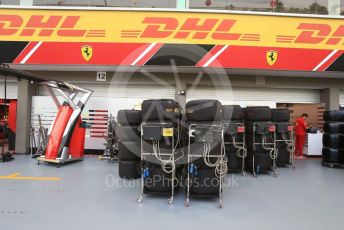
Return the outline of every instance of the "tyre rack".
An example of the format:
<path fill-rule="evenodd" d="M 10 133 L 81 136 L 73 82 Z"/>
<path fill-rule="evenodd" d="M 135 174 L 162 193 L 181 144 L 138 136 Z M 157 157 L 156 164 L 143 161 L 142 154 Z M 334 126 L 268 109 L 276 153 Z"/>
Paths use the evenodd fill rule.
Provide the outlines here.
<path fill-rule="evenodd" d="M 278 135 L 276 135 L 275 143 L 282 142 L 284 142 L 286 145 L 287 143 L 287 151 L 290 153 L 289 164 L 292 168 L 293 169 L 295 169 L 294 160 L 295 147 L 295 143 L 294 138 L 295 138 L 294 133 L 294 128 L 292 123 L 275 123 L 276 129 L 276 133 L 277 133 L 281 134 L 282 138 L 283 139 L 278 138 Z"/>
<path fill-rule="evenodd" d="M 191 138 L 195 138 L 195 134 L 198 128 L 207 128 L 208 132 L 212 128 L 212 137 L 215 132 L 219 132 L 221 137 L 221 151 L 219 155 L 214 155 L 212 154 L 207 157 L 212 158 L 217 158 L 217 164 L 214 168 L 214 170 L 218 170 L 221 172 L 219 176 L 219 191 L 218 195 L 219 201 L 219 208 L 223 208 L 223 182 L 224 178 L 227 173 L 227 160 L 225 155 L 224 146 L 224 134 L 223 125 L 194 124 L 189 124 L 188 135 L 188 153 L 187 162 L 188 168 L 193 161 L 193 160 L 201 158 L 205 160 L 204 155 L 194 154 L 191 151 Z M 185 206 L 188 207 L 190 206 L 190 190 L 191 180 L 189 171 L 188 169 L 187 176 L 187 181 L 186 202 Z M 203 145 L 214 143 L 214 141 L 208 143 L 206 139 L 203 143 Z M 208 139 L 205 134 L 203 138 Z M 225 170 L 225 173 L 222 171 Z"/>
<path fill-rule="evenodd" d="M 173 131 L 173 127 L 174 127 L 172 122 L 147 123 L 141 123 L 141 162 L 145 162 L 148 156 L 155 157 L 159 160 L 163 171 L 166 166 L 170 165 L 172 168 L 170 172 L 167 172 L 172 174 L 171 181 L 171 190 L 170 197 L 167 204 L 172 205 L 174 201 L 175 186 L 176 174 L 175 149 L 176 150 L 175 144 L 175 140 Z M 165 138 L 170 136 L 171 140 L 171 152 L 160 153 L 159 142 L 161 138 Z M 141 177 L 141 192 L 137 200 L 137 203 L 143 203 L 143 197 L 145 193 L 145 172 Z M 153 147 L 153 152 L 146 152 L 144 148 L 144 141 L 152 141 Z M 167 158 L 168 160 L 162 159 Z"/>
<path fill-rule="evenodd" d="M 242 158 L 242 165 L 241 172 L 244 177 L 245 175 L 245 159 L 247 156 L 247 149 L 245 139 L 245 128 L 244 123 L 236 123 L 224 122 L 223 125 L 224 129 L 224 133 L 230 135 L 232 141 L 228 142 L 224 141 L 224 146 L 228 145 L 232 145 L 237 149 L 236 154 L 237 157 Z M 239 135 L 243 138 L 241 142 L 237 142 L 235 138 Z"/>
<path fill-rule="evenodd" d="M 64 103 L 66 103 L 73 108 L 73 112 L 70 118 L 69 118 L 67 126 L 63 134 L 64 138 L 59 147 L 61 150 L 58 158 L 54 159 L 46 159 L 44 154 L 36 159 L 38 166 L 42 162 L 56 163 L 58 167 L 63 164 L 69 162 L 80 161 L 84 159 L 81 157 L 72 157 L 69 153 L 69 146 L 68 142 L 73 131 L 74 124 L 76 123 L 82 112 L 87 102 L 92 95 L 93 91 L 88 89 L 79 87 L 75 85 L 66 82 L 50 81 L 44 81 L 39 83 L 47 88 L 49 94 L 52 98 L 57 108 L 60 108 L 61 106 L 56 93 L 60 94 L 65 101 Z M 49 139 L 54 125 L 54 121 L 49 130 L 47 134 L 47 139 Z M 76 102 L 74 101 L 79 92 L 83 93 L 82 97 Z"/>
<path fill-rule="evenodd" d="M 274 123 L 270 122 L 254 122 L 253 127 L 253 177 L 257 177 L 256 169 L 255 168 L 255 154 L 258 146 L 262 146 L 263 149 L 270 151 L 270 156 L 272 160 L 273 164 L 271 170 L 272 171 L 274 176 L 277 177 L 276 164 L 277 154 L 276 141 L 275 143 L 276 137 L 276 127 Z M 257 143 L 256 138 L 256 134 L 261 135 L 262 139 L 262 141 Z M 272 135 L 272 142 L 265 142 L 266 138 L 268 135 Z"/>

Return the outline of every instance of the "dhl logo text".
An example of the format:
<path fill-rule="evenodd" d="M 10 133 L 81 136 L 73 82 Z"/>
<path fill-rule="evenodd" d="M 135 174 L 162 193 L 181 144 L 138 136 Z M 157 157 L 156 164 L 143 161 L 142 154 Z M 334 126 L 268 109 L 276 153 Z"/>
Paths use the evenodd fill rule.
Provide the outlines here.
<path fill-rule="evenodd" d="M 236 23 L 236 20 L 226 19 L 222 20 L 218 19 L 206 19 L 202 20 L 199 18 L 189 18 L 181 23 L 175 18 L 150 17 L 146 17 L 142 23 L 144 24 L 148 24 L 145 29 L 141 32 L 136 30 L 122 30 L 122 37 L 129 37 L 152 38 L 159 38 L 188 39 L 207 39 L 210 35 L 212 39 L 217 40 L 235 40 L 258 41 L 260 40 L 260 34 L 250 34 L 232 33 L 230 32 Z"/>
<path fill-rule="evenodd" d="M 200 40 L 205 39 L 237 41 L 235 40 L 246 41 L 259 41 L 265 37 L 263 36 L 272 36 L 272 34 L 248 33 L 237 33 L 232 32 L 240 21 L 232 19 L 212 19 L 190 18 L 180 21 L 178 19 L 169 17 L 146 17 L 142 22 L 146 27 L 142 30 L 122 30 L 121 37 L 132 38 L 179 39 L 195 39 Z M 334 26 L 328 24 L 312 23 L 299 23 L 293 31 L 297 33 L 296 35 L 273 35 L 276 42 L 281 43 L 312 44 L 339 45 L 344 42 L 344 25 Z"/>
<path fill-rule="evenodd" d="M 55 16 L 33 15 L 25 20 L 22 16 L 16 15 L 0 15 L 0 36 L 7 36 L 18 35 L 21 37 L 28 37 L 32 36 L 47 37 L 53 36 L 66 37 L 105 37 L 105 30 L 96 30 L 76 29 L 77 24 L 80 19 L 80 16 Z"/>

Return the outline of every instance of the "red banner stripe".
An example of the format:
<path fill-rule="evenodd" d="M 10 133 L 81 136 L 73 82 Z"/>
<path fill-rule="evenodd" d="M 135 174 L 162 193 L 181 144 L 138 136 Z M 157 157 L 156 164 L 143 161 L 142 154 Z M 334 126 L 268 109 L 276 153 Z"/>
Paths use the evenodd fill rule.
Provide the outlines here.
<path fill-rule="evenodd" d="M 218 68 L 233 68 L 256 69 L 290 70 L 309 71 L 313 71 L 314 67 L 316 66 L 330 54 L 333 50 L 305 49 L 286 48 L 264 47 L 256 47 L 234 46 L 229 46 L 226 50 L 219 55 L 216 60 L 209 65 L 209 67 Z M 269 65 L 267 59 L 267 51 L 277 51 L 277 57 L 276 61 L 273 65 Z"/>
<path fill-rule="evenodd" d="M 15 64 L 20 64 L 20 63 L 29 53 L 38 43 L 33 41 L 34 42 L 29 42 L 28 44 L 23 50 L 17 57 L 13 62 Z"/>
<path fill-rule="evenodd" d="M 223 45 L 216 45 L 195 65 L 198 67 L 202 67 L 217 53 L 225 46 Z"/>

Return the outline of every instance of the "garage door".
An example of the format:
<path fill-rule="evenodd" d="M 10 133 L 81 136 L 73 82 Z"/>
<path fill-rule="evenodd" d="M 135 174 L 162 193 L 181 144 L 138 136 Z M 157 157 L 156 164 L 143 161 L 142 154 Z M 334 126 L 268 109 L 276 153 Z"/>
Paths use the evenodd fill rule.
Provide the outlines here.
<path fill-rule="evenodd" d="M 12 81 L 7 81 L 7 91 L 6 89 L 7 94 L 8 95 L 6 95 L 8 99 L 17 99 L 18 95 L 18 82 L 16 81 L 10 80 Z M 0 98 L 4 98 L 5 95 L 4 82 L 2 79 L 0 82 Z"/>
<path fill-rule="evenodd" d="M 341 91 L 340 94 L 340 104 L 343 108 L 344 106 L 344 91 Z"/>
<path fill-rule="evenodd" d="M 86 138 L 85 149 L 104 149 L 104 144 L 105 142 L 104 135 L 106 135 L 107 125 L 107 118 L 111 113 L 116 118 L 118 111 L 124 109 L 139 109 L 141 104 L 144 99 L 175 99 L 175 87 L 163 87 L 159 85 L 131 85 L 121 86 L 115 85 L 111 86 L 103 84 L 89 84 L 75 83 L 76 85 L 94 90 L 94 92 L 86 106 L 82 114 L 83 120 L 92 125 L 91 128 L 86 130 Z M 45 126 L 49 127 L 56 115 L 57 110 L 45 87 L 40 87 L 39 94 L 41 96 L 34 97 L 32 105 L 32 122 L 33 126 L 38 127 L 38 115 L 40 115 Z M 62 97 L 58 98 L 62 101 Z"/>
<path fill-rule="evenodd" d="M 294 89 L 271 89 L 263 88 L 265 89 L 253 88 L 235 88 L 227 90 L 220 90 L 208 87 L 197 87 L 196 89 L 187 91 L 187 100 L 202 99 L 215 99 L 219 100 L 224 104 L 232 104 L 255 105 L 272 105 L 278 103 L 320 103 L 320 90 L 312 90 L 304 89 L 300 90 Z"/>

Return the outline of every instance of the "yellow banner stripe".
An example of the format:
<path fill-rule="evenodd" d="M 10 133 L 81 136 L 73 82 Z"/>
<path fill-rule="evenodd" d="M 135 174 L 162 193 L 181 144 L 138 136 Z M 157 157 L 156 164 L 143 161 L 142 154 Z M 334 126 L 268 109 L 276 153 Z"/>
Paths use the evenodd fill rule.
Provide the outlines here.
<path fill-rule="evenodd" d="M 344 20 L 331 18 L 291 17 L 284 16 L 236 14 L 187 12 L 128 11 L 114 10 L 110 11 L 92 10 L 80 10 L 14 9 L 0 9 L 0 40 L 7 41 L 84 42 L 82 43 L 95 42 L 140 43 L 175 43 L 253 46 L 324 49 L 344 49 Z"/>

